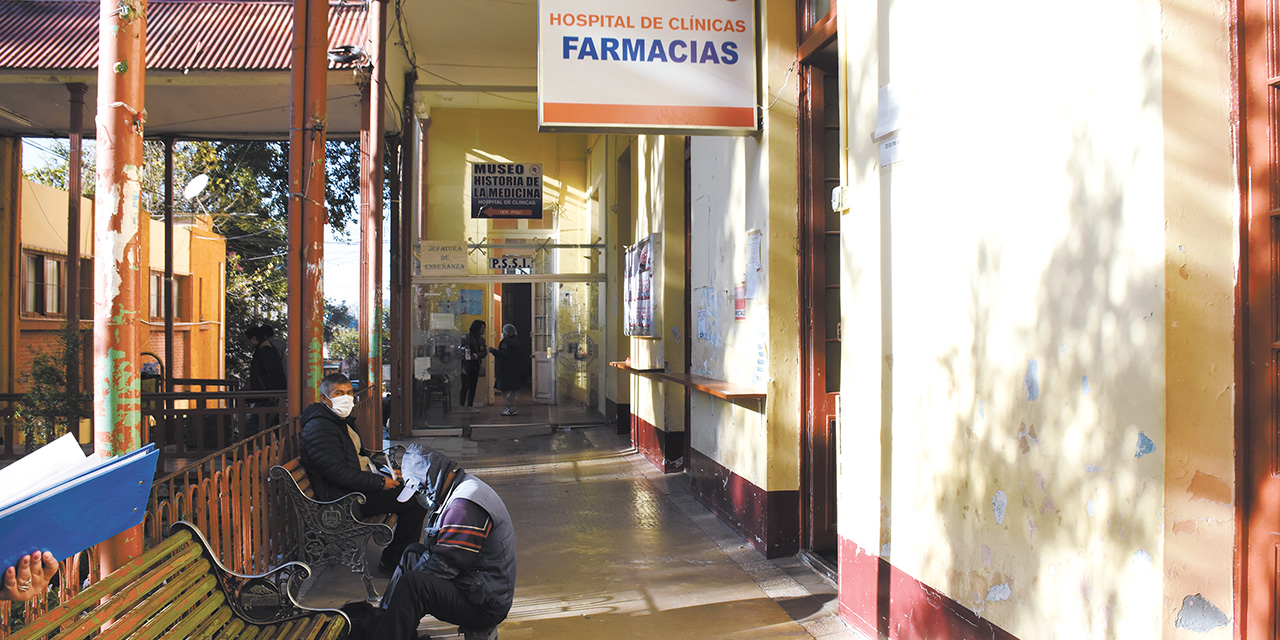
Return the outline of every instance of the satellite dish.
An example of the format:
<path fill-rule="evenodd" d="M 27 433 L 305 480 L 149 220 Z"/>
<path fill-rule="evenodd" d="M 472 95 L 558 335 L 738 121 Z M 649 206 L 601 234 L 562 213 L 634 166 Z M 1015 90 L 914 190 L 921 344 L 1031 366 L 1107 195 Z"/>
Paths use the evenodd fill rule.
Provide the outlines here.
<path fill-rule="evenodd" d="M 199 174 L 193 178 L 186 186 L 183 191 L 183 197 L 189 200 L 193 199 L 202 193 L 207 186 L 209 181 L 207 174 Z"/>

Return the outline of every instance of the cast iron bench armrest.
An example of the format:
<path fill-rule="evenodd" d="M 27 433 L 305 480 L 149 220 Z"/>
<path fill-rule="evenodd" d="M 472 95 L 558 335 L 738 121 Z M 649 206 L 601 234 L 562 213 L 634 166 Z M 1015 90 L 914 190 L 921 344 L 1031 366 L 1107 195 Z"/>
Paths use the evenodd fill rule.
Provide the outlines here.
<path fill-rule="evenodd" d="M 295 458 L 282 465 L 274 465 L 269 471 L 271 479 L 281 482 L 298 518 L 298 555 L 300 560 L 314 566 L 343 565 L 362 576 L 370 601 L 379 598 L 368 572 L 366 549 L 369 541 L 381 546 L 389 544 L 392 538 L 392 526 L 395 522 L 395 514 L 382 514 L 363 520 L 357 516 L 357 507 L 367 501 L 362 493 L 353 492 L 332 501 L 317 501 L 310 491 L 310 482 L 299 459 Z"/>

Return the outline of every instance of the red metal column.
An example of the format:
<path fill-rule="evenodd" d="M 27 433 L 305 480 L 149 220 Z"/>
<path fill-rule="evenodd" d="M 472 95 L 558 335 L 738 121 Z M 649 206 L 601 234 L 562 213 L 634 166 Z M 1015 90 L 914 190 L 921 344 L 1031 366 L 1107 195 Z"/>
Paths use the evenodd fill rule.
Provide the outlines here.
<path fill-rule="evenodd" d="M 146 220 L 139 211 L 143 162 L 146 0 L 104 0 L 100 6 L 97 120 L 97 166 L 95 214 L 94 397 L 94 419 L 95 451 L 111 457 L 135 450 L 141 445 L 139 344 L 137 333 L 139 308 L 140 227 Z M 141 525 L 121 534 L 101 545 L 100 566 L 105 575 L 142 552 Z"/>
<path fill-rule="evenodd" d="M 381 384 L 381 346 L 379 329 L 381 313 L 381 272 L 379 259 L 381 252 L 383 163 L 383 143 L 385 127 L 385 24 L 387 5 L 385 0 L 374 0 L 370 6 L 368 29 L 373 45 L 370 55 L 370 77 L 362 96 L 361 175 L 360 191 L 361 195 L 361 268 L 362 297 L 359 309 L 359 346 L 361 374 L 366 384 L 374 390 L 365 398 L 376 403 L 371 412 L 376 418 L 373 425 L 363 425 L 370 439 L 379 449 L 382 445 Z"/>
<path fill-rule="evenodd" d="M 405 386 L 402 382 L 403 363 L 407 350 L 402 347 L 401 326 L 398 317 L 402 306 L 398 298 L 400 251 L 399 245 L 402 192 L 401 182 L 403 129 L 389 149 L 391 172 L 388 178 L 388 187 L 391 195 L 389 210 L 390 224 L 390 286 L 392 294 L 389 301 L 389 330 L 390 348 L 386 354 L 390 370 L 389 388 L 390 396 L 390 435 L 394 438 L 400 438 L 400 426 L 404 419 L 402 397 L 405 392 Z"/>
<path fill-rule="evenodd" d="M 68 227 L 66 308 L 67 326 L 75 329 L 76 340 L 80 340 L 81 300 L 80 246 L 82 182 L 80 172 L 81 165 L 84 101 L 87 85 L 80 83 L 67 83 L 70 96 L 68 186 Z M 70 359 L 67 364 L 67 386 L 75 385 L 76 390 L 84 387 L 81 377 L 79 359 Z M 73 424 L 72 429 L 79 427 Z"/>
<path fill-rule="evenodd" d="M 175 368 L 174 322 L 175 318 L 174 245 L 174 148 L 175 140 L 170 136 L 164 139 L 165 151 L 165 180 L 164 203 L 165 220 L 164 241 L 164 291 L 163 295 L 165 320 L 164 391 L 169 392 L 173 390 L 172 380 Z M 170 407 L 166 400 L 166 410 Z"/>
<path fill-rule="evenodd" d="M 289 388 L 289 414 L 296 415 L 318 398 L 318 385 L 323 375 L 323 300 L 322 283 L 324 226 L 327 219 L 324 201 L 326 177 L 325 168 L 328 0 L 295 0 L 290 141 L 290 161 L 289 258 L 288 341 L 289 361 L 286 365 Z"/>

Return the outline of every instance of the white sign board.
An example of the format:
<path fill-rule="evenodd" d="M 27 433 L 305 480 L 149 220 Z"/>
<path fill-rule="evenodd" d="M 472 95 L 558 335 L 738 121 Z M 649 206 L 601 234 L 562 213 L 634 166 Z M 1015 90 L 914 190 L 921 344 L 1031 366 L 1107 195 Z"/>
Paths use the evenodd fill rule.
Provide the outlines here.
<path fill-rule="evenodd" d="M 748 133 L 757 130 L 757 80 L 755 7 L 753 0 L 648 0 L 642 3 L 620 0 L 539 0 L 539 128 L 545 131 L 632 131 Z"/>
<path fill-rule="evenodd" d="M 419 247 L 420 275 L 467 275 L 467 248 L 464 242 L 446 242 L 422 241 Z"/>

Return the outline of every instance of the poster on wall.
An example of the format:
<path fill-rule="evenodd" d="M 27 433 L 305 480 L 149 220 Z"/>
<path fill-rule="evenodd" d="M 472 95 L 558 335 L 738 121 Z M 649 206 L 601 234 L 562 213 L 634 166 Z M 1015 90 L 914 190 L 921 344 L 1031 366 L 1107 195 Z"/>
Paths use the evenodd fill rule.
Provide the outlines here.
<path fill-rule="evenodd" d="M 646 0 L 643 4 L 627 0 L 539 0 L 538 110 L 540 131 L 639 132 L 748 134 L 758 129 L 758 106 L 755 4 L 752 0 Z"/>
<path fill-rule="evenodd" d="M 471 168 L 471 218 L 476 219 L 541 219 L 543 206 L 542 165 L 523 163 L 472 163 Z"/>
<path fill-rule="evenodd" d="M 624 279 L 625 335 L 636 337 L 653 337 L 654 294 L 653 281 L 655 263 L 654 246 L 654 235 L 650 236 L 627 248 L 625 252 L 625 275 Z"/>

